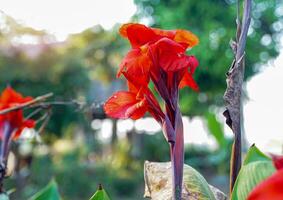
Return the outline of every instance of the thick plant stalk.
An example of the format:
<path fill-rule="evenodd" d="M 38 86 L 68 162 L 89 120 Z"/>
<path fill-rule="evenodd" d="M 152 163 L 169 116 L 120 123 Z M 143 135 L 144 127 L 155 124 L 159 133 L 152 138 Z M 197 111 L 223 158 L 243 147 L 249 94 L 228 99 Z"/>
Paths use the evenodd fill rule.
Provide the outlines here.
<path fill-rule="evenodd" d="M 224 112 L 224 116 L 226 117 L 226 121 L 227 125 L 231 128 L 234 134 L 234 142 L 232 147 L 232 151 L 230 169 L 230 192 L 232 192 L 233 188 L 235 182 L 241 167 L 242 163 L 242 159 L 241 128 L 241 105 L 242 89 L 244 77 L 244 72 L 245 68 L 244 63 L 245 49 L 248 30 L 250 24 L 251 16 L 251 4 L 252 0 L 244 0 L 244 10 L 242 20 L 242 24 L 240 24 L 239 13 L 240 13 L 239 4 L 239 0 L 238 1 L 237 22 L 237 26 L 236 41 L 232 42 L 231 46 L 235 54 L 235 58 L 227 74 L 227 88 L 224 95 L 225 105 L 226 103 L 226 109 Z"/>
<path fill-rule="evenodd" d="M 175 123 L 175 134 L 176 136 L 175 143 L 170 143 L 170 152 L 172 167 L 172 174 L 173 196 L 173 200 L 181 200 L 182 191 L 183 179 L 183 174 L 184 154 L 184 142 L 183 127 L 182 118 L 181 114 L 178 109 L 176 113 Z"/>
<path fill-rule="evenodd" d="M 171 94 L 171 99 L 170 104 L 166 104 L 166 113 L 169 117 L 174 133 L 173 132 L 174 138 L 174 142 L 170 143 L 169 141 L 170 149 L 170 153 L 172 168 L 172 199 L 175 200 L 181 200 L 182 195 L 183 177 L 184 154 L 184 142 L 183 127 L 182 116 L 179 107 L 178 103 L 179 99 L 179 94 L 177 82 L 177 77 L 178 76 L 174 75 L 171 91 L 169 89 L 168 93 Z"/>

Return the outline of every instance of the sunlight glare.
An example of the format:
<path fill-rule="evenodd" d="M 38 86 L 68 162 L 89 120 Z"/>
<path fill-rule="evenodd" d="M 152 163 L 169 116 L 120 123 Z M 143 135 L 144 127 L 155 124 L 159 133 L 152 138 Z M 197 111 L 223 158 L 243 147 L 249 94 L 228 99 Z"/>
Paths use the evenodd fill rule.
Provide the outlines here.
<path fill-rule="evenodd" d="M 59 0 L 61 1 L 53 0 L 46 1 L 30 0 L 21 1 L 15 0 L 1 0 L 1 11 L 14 18 L 21 23 L 39 30 L 45 30 L 50 33 L 54 34 L 59 41 L 65 40 L 68 34 L 78 33 L 88 28 L 98 24 L 102 25 L 106 29 L 110 29 L 117 23 L 123 23 L 128 22 L 131 16 L 133 16 L 136 11 L 136 7 L 132 0 L 121 0 L 117 1 L 113 0 L 81 0 L 83 1 L 75 0 L 70 1 L 66 0 Z"/>

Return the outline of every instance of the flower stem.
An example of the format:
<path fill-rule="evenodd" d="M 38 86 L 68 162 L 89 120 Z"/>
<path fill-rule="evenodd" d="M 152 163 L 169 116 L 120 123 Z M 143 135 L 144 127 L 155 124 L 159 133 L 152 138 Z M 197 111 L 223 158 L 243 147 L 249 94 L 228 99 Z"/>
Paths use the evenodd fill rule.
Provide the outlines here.
<path fill-rule="evenodd" d="M 4 190 L 3 189 L 3 181 L 5 177 L 6 173 L 7 162 L 9 150 L 10 143 L 11 137 L 13 130 L 9 123 L 7 122 L 5 122 L 3 128 L 3 136 L 1 145 L 0 160 L 0 192 L 1 194 Z"/>
<path fill-rule="evenodd" d="M 170 145 L 170 152 L 172 167 L 172 188 L 173 192 L 172 199 L 175 200 L 181 200 L 182 192 L 183 178 L 183 174 L 184 154 L 184 144 L 183 125 L 181 115 L 179 111 L 179 109 L 176 113 L 176 116 L 175 121 L 176 119 L 175 132 L 176 138 L 175 143 L 169 143 Z"/>

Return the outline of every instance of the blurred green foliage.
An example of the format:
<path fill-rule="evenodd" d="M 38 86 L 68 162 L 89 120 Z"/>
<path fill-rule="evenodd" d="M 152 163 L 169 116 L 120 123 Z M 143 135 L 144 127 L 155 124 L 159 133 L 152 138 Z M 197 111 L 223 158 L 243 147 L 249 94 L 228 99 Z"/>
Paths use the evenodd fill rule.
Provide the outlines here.
<path fill-rule="evenodd" d="M 233 59 L 233 55 L 232 51 L 229 47 L 230 40 L 234 38 L 236 30 L 236 0 L 211 0 L 207 1 L 191 0 L 134 0 L 138 6 L 137 18 L 151 23 L 155 27 L 166 29 L 172 29 L 181 28 L 190 30 L 198 36 L 200 40 L 200 44 L 187 53 L 195 55 L 198 59 L 200 64 L 196 72 L 195 76 L 200 87 L 201 92 L 197 95 L 189 89 L 184 89 L 181 94 L 181 105 L 182 111 L 188 115 L 204 115 L 207 111 L 208 107 L 212 105 L 223 106 L 223 102 L 222 97 L 226 87 L 225 75 L 229 68 Z M 269 59 L 274 58 L 278 55 L 280 44 L 279 40 L 282 33 L 282 15 L 279 8 L 283 6 L 282 0 L 254 0 L 253 2 L 251 26 L 247 42 L 246 61 L 246 71 L 245 76 L 247 79 L 259 71 L 261 64 L 266 63 Z"/>
<path fill-rule="evenodd" d="M 111 197 L 116 200 L 142 199 L 143 187 L 143 160 L 158 161 L 169 161 L 169 150 L 162 133 L 151 135 L 133 133 L 126 139 L 119 139 L 111 145 L 101 143 L 96 139 L 97 133 L 90 129 L 90 117 L 73 106 L 62 106 L 53 108 L 51 119 L 45 131 L 44 140 L 47 144 L 48 153 L 41 154 L 41 145 L 35 144 L 35 148 L 32 154 L 33 162 L 28 171 L 31 173 L 20 192 L 14 192 L 11 199 L 26 199 L 33 195 L 46 185 L 51 177 L 56 177 L 59 187 L 60 193 L 64 199 L 88 199 L 96 190 L 98 183 L 102 183 Z M 13 19 L 0 13 L 0 18 L 5 20 L 5 26 L 0 26 L 0 91 L 8 84 L 25 95 L 38 96 L 46 93 L 53 92 L 55 97 L 50 101 L 62 101 L 79 100 L 90 104 L 95 100 L 103 101 L 109 95 L 97 90 L 103 87 L 109 88 L 115 79 L 118 66 L 122 58 L 130 47 L 127 41 L 118 35 L 118 25 L 108 32 L 99 26 L 95 26 L 80 33 L 69 36 L 65 42 L 57 42 L 44 31 L 38 31 L 20 24 Z M 187 53 L 196 55 L 200 63 L 195 75 L 202 92 L 196 93 L 187 88 L 181 91 L 180 102 L 183 113 L 191 116 L 200 115 L 204 117 L 208 131 L 214 138 L 218 145 L 215 149 L 192 145 L 186 147 L 185 158 L 185 163 L 190 165 L 201 171 L 206 178 L 211 178 L 216 175 L 227 176 L 229 168 L 226 161 L 229 160 L 231 140 L 224 135 L 223 128 L 217 118 L 210 110 L 214 110 L 215 106 L 223 106 L 222 96 L 226 87 L 225 74 L 234 58 L 229 46 L 229 40 L 234 37 L 236 27 L 235 23 L 236 11 L 235 0 L 135 0 L 138 7 L 137 15 L 132 20 L 149 22 L 155 27 L 170 29 L 182 28 L 190 30 L 200 38 L 200 44 Z M 283 5 L 282 0 L 254 0 L 252 25 L 247 43 L 246 78 L 250 77 L 260 70 L 261 65 L 277 55 L 279 50 L 279 38 L 282 34 L 283 21 L 280 17 L 280 9 Z M 71 148 L 64 152 L 56 152 L 55 146 L 59 136 L 70 143 Z M 24 35 L 40 41 L 37 45 L 18 43 Z M 13 188 L 18 185 L 16 175 L 7 180 L 6 187 Z M 85 138 L 82 144 L 75 146 L 78 142 L 74 135 L 81 129 Z"/>
<path fill-rule="evenodd" d="M 65 199 L 86 200 L 96 191 L 98 183 L 101 183 L 111 198 L 117 200 L 142 200 L 144 187 L 143 174 L 143 168 L 144 160 L 155 161 L 160 162 L 169 161 L 169 147 L 164 140 L 164 136 L 160 133 L 153 135 L 132 133 L 131 138 L 126 138 L 118 140 L 116 144 L 110 148 L 109 146 L 100 152 L 93 149 L 93 145 L 86 142 L 76 145 L 75 138 L 63 139 L 57 140 L 52 146 L 40 145 L 35 146 L 32 154 L 33 162 L 29 170 L 31 173 L 22 187 L 20 192 L 16 191 L 11 194 L 11 199 L 28 199 L 46 186 L 51 177 L 55 177 L 61 197 Z M 227 158 L 229 151 L 225 151 L 225 155 L 219 155 L 218 150 L 213 150 L 203 147 L 191 145 L 185 149 L 185 163 L 194 167 L 207 177 L 208 173 L 213 175 L 218 174 L 226 175 L 228 171 Z M 18 179 L 16 174 L 5 181 L 5 186 L 10 189 L 16 187 Z M 142 143 L 139 146 L 130 141 L 134 139 Z M 139 154 L 136 154 L 138 148 Z M 20 173 L 25 173 L 24 170 Z"/>

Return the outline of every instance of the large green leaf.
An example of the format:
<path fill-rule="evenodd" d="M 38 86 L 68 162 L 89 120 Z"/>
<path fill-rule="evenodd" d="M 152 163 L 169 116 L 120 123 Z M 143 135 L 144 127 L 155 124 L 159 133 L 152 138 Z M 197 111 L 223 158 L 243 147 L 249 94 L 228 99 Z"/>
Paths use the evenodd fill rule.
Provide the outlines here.
<path fill-rule="evenodd" d="M 217 120 L 215 114 L 210 112 L 208 112 L 205 116 L 207 123 L 207 127 L 210 133 L 213 135 L 220 147 L 226 147 L 227 143 L 227 141 L 225 137 L 223 129 L 223 125 Z"/>
<path fill-rule="evenodd" d="M 101 184 L 98 189 L 95 193 L 90 199 L 91 200 L 110 200 L 110 199 L 106 192 L 102 187 Z"/>
<path fill-rule="evenodd" d="M 61 199 L 60 196 L 56 182 L 53 179 L 47 186 L 37 193 L 32 197 L 31 196 L 30 200 L 59 200 Z"/>
<path fill-rule="evenodd" d="M 270 160 L 272 159 L 267 156 L 262 152 L 254 145 L 252 145 L 247 153 L 247 155 L 246 156 L 243 164 L 246 165 L 253 162 L 258 161 L 272 161 Z"/>
<path fill-rule="evenodd" d="M 215 200 L 215 199 L 214 195 L 209 186 L 209 185 L 202 175 L 197 171 L 193 168 L 187 165 L 184 165 L 184 175 L 183 179 L 187 189 L 191 195 L 192 194 L 193 196 L 197 196 L 199 200 Z"/>
<path fill-rule="evenodd" d="M 275 172 L 275 169 L 273 165 L 272 160 L 260 151 L 257 147 L 253 145 L 249 150 L 247 154 L 246 158 L 235 183 L 233 191 L 232 190 L 231 200 L 246 200 L 246 199 L 248 195 L 255 186 L 262 181 Z"/>

